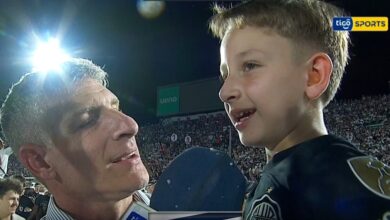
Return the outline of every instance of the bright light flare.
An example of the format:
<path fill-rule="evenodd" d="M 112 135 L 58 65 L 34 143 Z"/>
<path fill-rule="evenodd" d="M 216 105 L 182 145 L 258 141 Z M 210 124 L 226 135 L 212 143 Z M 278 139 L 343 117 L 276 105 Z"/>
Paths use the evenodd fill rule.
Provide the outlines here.
<path fill-rule="evenodd" d="M 71 57 L 62 49 L 61 48 L 58 39 L 51 38 L 46 42 L 38 42 L 37 47 L 34 53 L 32 59 L 33 71 L 36 71 L 46 73 L 49 71 L 61 71 L 61 67 L 62 63 L 69 59 Z"/>

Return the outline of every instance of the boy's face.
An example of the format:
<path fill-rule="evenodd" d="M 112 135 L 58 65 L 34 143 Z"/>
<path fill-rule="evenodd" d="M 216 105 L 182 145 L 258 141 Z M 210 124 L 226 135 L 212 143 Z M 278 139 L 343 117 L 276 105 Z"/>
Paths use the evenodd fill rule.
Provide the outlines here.
<path fill-rule="evenodd" d="M 282 141 L 294 135 L 300 124 L 304 122 L 304 115 L 307 103 L 305 96 L 305 90 L 307 78 L 305 62 L 298 62 L 297 55 L 290 40 L 279 35 L 267 28 L 247 27 L 240 29 L 235 29 L 224 36 L 221 46 L 221 72 L 224 82 L 219 94 L 231 121 L 237 130 L 241 141 L 244 145 L 265 146 L 272 149 Z"/>

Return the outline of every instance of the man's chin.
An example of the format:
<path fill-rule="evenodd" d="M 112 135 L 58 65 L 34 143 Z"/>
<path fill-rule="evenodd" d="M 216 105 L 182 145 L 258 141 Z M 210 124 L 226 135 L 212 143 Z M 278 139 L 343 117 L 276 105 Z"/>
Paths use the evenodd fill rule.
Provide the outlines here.
<path fill-rule="evenodd" d="M 141 184 L 140 185 L 140 189 L 141 189 L 147 186 L 149 182 L 149 173 L 148 175 L 147 170 L 142 178 Z"/>

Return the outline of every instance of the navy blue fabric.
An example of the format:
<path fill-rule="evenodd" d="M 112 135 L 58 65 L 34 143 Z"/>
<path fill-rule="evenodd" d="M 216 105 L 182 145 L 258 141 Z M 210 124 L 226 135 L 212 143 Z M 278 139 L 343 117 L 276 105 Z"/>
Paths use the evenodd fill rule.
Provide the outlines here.
<path fill-rule="evenodd" d="M 154 209 L 160 211 L 241 211 L 245 193 L 247 182 L 244 176 L 228 155 L 224 152 L 208 148 L 200 147 L 194 147 L 185 151 L 174 159 L 168 167 L 164 170 L 159 179 L 152 194 L 150 206 Z"/>

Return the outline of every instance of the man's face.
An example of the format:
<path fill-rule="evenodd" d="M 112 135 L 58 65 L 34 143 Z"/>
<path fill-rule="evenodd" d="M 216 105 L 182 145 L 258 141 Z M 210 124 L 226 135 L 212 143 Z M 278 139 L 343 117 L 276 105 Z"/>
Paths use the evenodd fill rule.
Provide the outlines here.
<path fill-rule="evenodd" d="M 0 216 L 4 217 L 9 215 L 14 214 L 19 204 L 19 194 L 18 194 L 12 190 L 9 191 L 8 190 L 2 198 L 0 198 Z"/>
<path fill-rule="evenodd" d="M 224 104 L 230 119 L 235 127 L 238 131 L 241 142 L 245 145 L 274 147 L 293 132 L 302 118 L 307 104 L 304 91 L 306 86 L 305 66 L 304 62 L 299 63 L 294 57 L 295 54 L 291 41 L 283 37 L 268 29 L 251 27 L 244 27 L 246 28 L 231 30 L 223 39 L 221 46 L 221 72 L 222 76 L 225 80 L 220 92 L 220 97 Z"/>
<path fill-rule="evenodd" d="M 90 198 L 95 201 L 123 198 L 127 197 L 133 192 L 145 186 L 150 178 L 141 160 L 135 138 L 138 131 L 138 125 L 132 118 L 122 113 L 119 109 L 119 101 L 115 95 L 95 80 L 88 79 L 82 81 L 77 85 L 70 98 L 63 103 L 53 108 L 52 115 L 47 117 L 53 119 L 53 136 L 55 147 L 48 148 L 45 159 L 57 172 L 57 180 L 73 197 Z"/>

